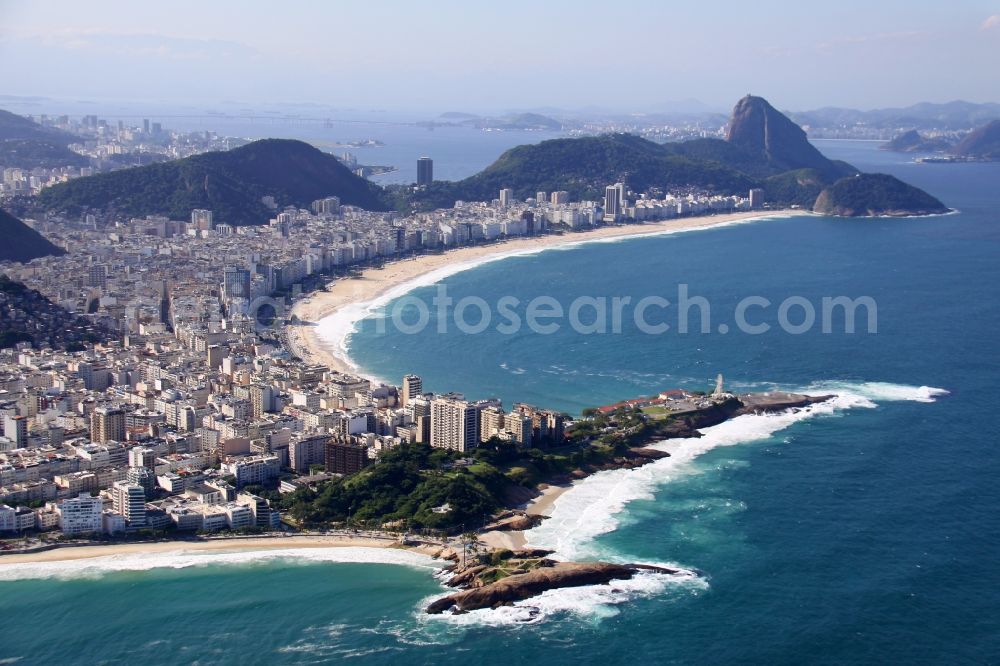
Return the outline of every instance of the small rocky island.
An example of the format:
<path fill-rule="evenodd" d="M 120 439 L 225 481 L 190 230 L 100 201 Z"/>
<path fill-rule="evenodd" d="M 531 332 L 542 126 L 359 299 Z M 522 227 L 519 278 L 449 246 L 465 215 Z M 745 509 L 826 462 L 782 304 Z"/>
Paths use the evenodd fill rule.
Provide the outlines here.
<path fill-rule="evenodd" d="M 854 217 L 892 216 L 897 217 L 948 213 L 950 209 L 933 196 L 892 176 L 885 174 L 858 174 L 858 175 L 840 179 L 831 186 L 824 189 L 817 198 L 813 208 L 814 212 L 826 215 Z"/>
<path fill-rule="evenodd" d="M 450 612 L 462 613 L 481 609 L 502 607 L 537 596 L 547 590 L 603 584 L 616 580 L 627 580 L 642 572 L 667 574 L 696 573 L 685 570 L 638 564 L 617 564 L 601 562 L 572 563 L 555 561 L 547 557 L 552 551 L 540 550 L 500 550 L 476 560 L 474 564 L 463 566 L 457 564 L 446 567 L 446 572 L 452 574 L 445 584 L 462 590 L 435 600 L 425 610 L 431 614 Z"/>
<path fill-rule="evenodd" d="M 913 129 L 898 135 L 886 143 L 880 146 L 880 150 L 905 153 L 924 152 L 942 152 L 948 150 L 954 145 L 953 141 L 941 136 L 928 137 Z"/>

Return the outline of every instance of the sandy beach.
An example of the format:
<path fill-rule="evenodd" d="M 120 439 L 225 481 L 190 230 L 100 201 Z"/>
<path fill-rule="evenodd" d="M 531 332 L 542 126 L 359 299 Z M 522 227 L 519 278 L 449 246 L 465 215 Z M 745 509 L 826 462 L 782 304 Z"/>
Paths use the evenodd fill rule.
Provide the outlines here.
<path fill-rule="evenodd" d="M 382 538 L 359 535 L 295 535 L 287 536 L 209 539 L 202 541 L 188 541 L 184 540 L 153 542 L 119 543 L 85 546 L 64 546 L 38 552 L 18 554 L 5 554 L 0 557 L 0 566 L 8 564 L 72 561 L 97 557 L 135 555 L 150 555 L 163 553 L 209 551 L 255 551 L 283 549 L 346 548 L 354 547 L 375 548 L 399 547 L 398 539 L 386 537 Z"/>
<path fill-rule="evenodd" d="M 551 516 L 555 503 L 560 496 L 572 488 L 572 483 L 563 485 L 549 485 L 542 490 L 540 495 L 533 499 L 524 506 L 524 511 L 529 515 Z M 479 540 L 494 548 L 506 548 L 514 550 L 534 546 L 528 540 L 524 531 L 490 531 L 482 534 Z"/>
<path fill-rule="evenodd" d="M 440 254 L 427 254 L 388 263 L 382 268 L 365 270 L 358 278 L 340 278 L 324 291 L 315 292 L 297 301 L 290 313 L 298 318 L 298 323 L 286 327 L 288 342 L 294 353 L 305 360 L 324 365 L 339 372 L 363 374 L 362 370 L 354 366 L 343 349 L 342 342 L 357 321 L 365 316 L 369 304 L 376 300 L 400 296 L 410 290 L 410 284 L 433 273 L 440 279 L 492 260 L 523 253 L 531 253 L 554 247 L 634 236 L 656 235 L 716 227 L 763 218 L 783 217 L 802 212 L 798 211 L 751 211 L 736 213 L 684 218 L 648 223 L 602 227 L 580 232 L 515 239 L 488 245 L 456 248 Z M 321 336 L 318 329 L 321 321 L 336 314 L 345 315 Z"/>

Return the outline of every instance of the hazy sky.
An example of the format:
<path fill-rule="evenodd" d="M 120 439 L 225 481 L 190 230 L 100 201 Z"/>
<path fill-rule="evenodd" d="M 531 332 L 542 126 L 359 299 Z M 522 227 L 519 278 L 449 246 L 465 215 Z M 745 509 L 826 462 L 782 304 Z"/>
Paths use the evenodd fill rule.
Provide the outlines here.
<path fill-rule="evenodd" d="M 0 1 L 0 93 L 78 99 L 106 99 L 213 104 L 228 100 L 252 103 L 290 101 L 365 108 L 478 111 L 550 106 L 568 108 L 591 105 L 626 110 L 653 110 L 671 100 L 696 99 L 723 110 L 748 91 L 765 96 L 781 108 L 799 110 L 833 105 L 867 108 L 949 100 L 1000 101 L 1000 0 L 840 0 L 818 3 L 801 0 L 717 0 L 525 1 L 483 2 L 451 0 L 336 2 L 177 0 L 155 2 Z"/>

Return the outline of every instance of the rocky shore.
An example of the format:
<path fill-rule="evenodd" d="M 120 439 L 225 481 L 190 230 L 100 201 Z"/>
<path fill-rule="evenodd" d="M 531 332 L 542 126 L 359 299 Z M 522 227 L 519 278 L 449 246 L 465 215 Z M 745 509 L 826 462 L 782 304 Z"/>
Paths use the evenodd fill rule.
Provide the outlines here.
<path fill-rule="evenodd" d="M 598 562 L 584 563 L 556 562 L 546 557 L 550 552 L 528 549 L 524 533 L 548 517 L 535 512 L 531 502 L 523 509 L 512 508 L 496 516 L 493 522 L 483 528 L 483 540 L 495 548 L 470 567 L 450 566 L 449 570 L 455 574 L 447 584 L 465 589 L 436 601 L 427 610 L 433 614 L 448 610 L 465 611 L 508 604 L 535 596 L 549 589 L 607 583 L 613 580 L 629 579 L 638 572 L 651 569 L 643 565 L 623 565 Z M 675 438 L 702 437 L 700 430 L 746 414 L 774 413 L 803 408 L 832 399 L 832 395 L 818 396 L 775 391 L 730 396 L 706 408 L 678 415 L 651 432 L 644 444 Z M 603 462 L 584 466 L 567 475 L 548 480 L 561 488 L 601 471 L 636 468 L 670 456 L 667 452 L 639 445 Z M 660 573 L 679 573 L 664 568 Z"/>
<path fill-rule="evenodd" d="M 437 614 L 446 612 L 461 613 L 481 609 L 505 606 L 534 597 L 548 590 L 610 583 L 615 580 L 627 580 L 642 572 L 669 574 L 683 573 L 681 570 L 640 564 L 615 564 L 603 562 L 575 563 L 555 561 L 547 558 L 551 551 L 539 550 L 496 551 L 478 561 L 489 561 L 461 568 L 456 565 L 449 568 L 454 574 L 446 584 L 463 590 L 436 600 L 427 606 L 426 613 Z"/>
<path fill-rule="evenodd" d="M 831 395 L 814 396 L 776 391 L 736 395 L 718 402 L 710 407 L 684 414 L 679 414 L 655 432 L 654 438 L 663 439 L 701 437 L 700 429 L 720 424 L 728 420 L 742 415 L 760 413 L 775 413 L 791 409 L 798 409 L 826 401 L 835 396 Z"/>

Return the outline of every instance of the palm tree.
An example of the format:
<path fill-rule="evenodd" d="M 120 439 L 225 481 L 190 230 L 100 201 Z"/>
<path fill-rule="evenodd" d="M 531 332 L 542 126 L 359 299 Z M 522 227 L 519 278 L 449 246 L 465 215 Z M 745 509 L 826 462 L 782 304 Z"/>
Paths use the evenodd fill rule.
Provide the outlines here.
<path fill-rule="evenodd" d="M 474 554 L 478 552 L 478 533 L 471 531 L 465 532 L 461 535 L 461 539 L 463 548 L 463 568 L 466 563 L 466 555 L 467 549 L 471 548 Z"/>

